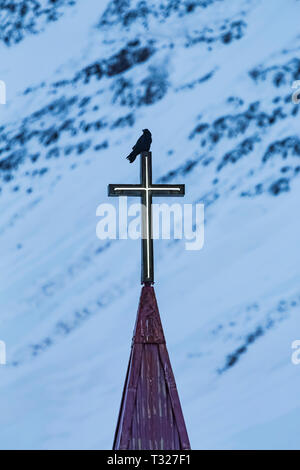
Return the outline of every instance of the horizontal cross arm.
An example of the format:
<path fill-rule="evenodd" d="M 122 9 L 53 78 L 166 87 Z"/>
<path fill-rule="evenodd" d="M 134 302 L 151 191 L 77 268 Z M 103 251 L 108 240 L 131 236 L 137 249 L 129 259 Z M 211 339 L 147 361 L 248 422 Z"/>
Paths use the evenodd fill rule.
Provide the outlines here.
<path fill-rule="evenodd" d="M 124 185 L 118 184 L 109 184 L 108 187 L 108 196 L 141 196 L 142 194 L 142 186 L 137 184 L 128 184 Z"/>
<path fill-rule="evenodd" d="M 177 184 L 179 185 L 173 184 L 154 184 L 152 185 L 151 186 L 151 192 L 152 196 L 184 196 L 185 194 L 185 185 L 183 184 Z"/>

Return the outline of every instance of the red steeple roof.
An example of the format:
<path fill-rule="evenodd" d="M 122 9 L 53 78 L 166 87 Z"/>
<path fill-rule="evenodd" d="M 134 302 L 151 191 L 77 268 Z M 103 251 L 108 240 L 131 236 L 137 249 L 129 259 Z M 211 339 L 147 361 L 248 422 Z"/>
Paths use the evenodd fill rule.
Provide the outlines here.
<path fill-rule="evenodd" d="M 129 362 L 124 387 L 114 442 L 113 449 L 126 450 L 184 450 L 191 449 L 174 377 L 167 349 L 153 286 L 144 286 L 142 289 Z"/>

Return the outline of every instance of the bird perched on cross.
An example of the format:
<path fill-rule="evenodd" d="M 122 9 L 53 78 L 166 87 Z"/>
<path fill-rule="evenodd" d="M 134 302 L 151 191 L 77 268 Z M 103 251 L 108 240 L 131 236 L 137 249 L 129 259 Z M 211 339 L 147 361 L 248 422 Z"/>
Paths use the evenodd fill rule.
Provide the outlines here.
<path fill-rule="evenodd" d="M 136 143 L 132 148 L 132 152 L 126 157 L 129 161 L 131 163 L 133 163 L 138 155 L 144 151 L 149 152 L 152 141 L 152 139 L 151 132 L 147 129 L 143 129 L 143 133 L 139 138 Z"/>

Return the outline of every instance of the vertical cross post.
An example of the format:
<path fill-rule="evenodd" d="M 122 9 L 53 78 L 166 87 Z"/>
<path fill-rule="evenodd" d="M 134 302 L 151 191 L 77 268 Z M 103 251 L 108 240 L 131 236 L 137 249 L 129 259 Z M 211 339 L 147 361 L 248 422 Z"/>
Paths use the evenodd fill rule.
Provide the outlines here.
<path fill-rule="evenodd" d="M 152 184 L 152 156 L 151 152 L 145 152 L 141 154 L 140 167 L 140 180 L 143 187 L 146 188 L 142 193 L 142 225 L 141 229 L 142 233 L 141 246 L 141 258 L 142 262 L 141 269 L 141 283 L 154 283 L 154 267 L 153 244 L 152 215 L 152 194 L 148 189 Z"/>
<path fill-rule="evenodd" d="M 108 196 L 137 196 L 141 198 L 142 208 L 142 234 L 141 245 L 142 251 L 141 262 L 141 284 L 150 285 L 154 283 L 154 267 L 153 244 L 152 221 L 152 196 L 184 196 L 185 192 L 185 185 L 181 184 L 177 185 L 167 184 L 152 184 L 152 152 L 142 152 L 140 162 L 140 184 L 108 184 Z"/>

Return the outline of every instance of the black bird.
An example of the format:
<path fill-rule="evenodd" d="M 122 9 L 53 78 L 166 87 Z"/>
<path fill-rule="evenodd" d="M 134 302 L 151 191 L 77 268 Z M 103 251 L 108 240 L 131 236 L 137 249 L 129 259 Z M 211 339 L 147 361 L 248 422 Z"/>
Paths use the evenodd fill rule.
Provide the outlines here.
<path fill-rule="evenodd" d="M 133 163 L 137 156 L 139 154 L 145 151 L 149 151 L 152 141 L 151 132 L 147 129 L 143 129 L 143 133 L 141 137 L 140 136 L 136 143 L 132 148 L 133 149 L 131 153 L 126 157 L 129 161 L 131 163 Z"/>

